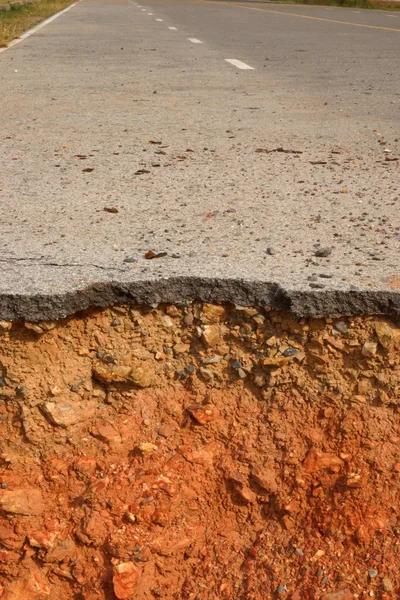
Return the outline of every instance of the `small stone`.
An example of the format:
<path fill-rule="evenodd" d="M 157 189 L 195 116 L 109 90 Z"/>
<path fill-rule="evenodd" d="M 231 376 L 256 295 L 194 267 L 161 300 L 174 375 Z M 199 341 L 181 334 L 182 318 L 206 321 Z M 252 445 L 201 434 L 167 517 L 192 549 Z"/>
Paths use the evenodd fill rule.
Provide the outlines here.
<path fill-rule="evenodd" d="M 334 327 L 340 332 L 344 334 L 346 334 L 348 331 L 348 327 L 346 323 L 342 321 L 335 323 Z"/>
<path fill-rule="evenodd" d="M 205 380 L 210 382 L 212 381 L 214 377 L 214 373 L 209 369 L 205 369 L 204 367 L 200 367 L 199 371 L 202 376 Z"/>
<path fill-rule="evenodd" d="M 237 369 L 241 368 L 241 362 L 236 360 L 231 363 L 231 367 L 236 370 Z"/>
<path fill-rule="evenodd" d="M 158 450 L 158 446 L 152 443 L 148 442 L 144 442 L 140 444 L 139 443 L 138 449 L 144 454 L 150 454 L 157 451 Z"/>
<path fill-rule="evenodd" d="M 120 600 L 129 600 L 133 595 L 138 584 L 139 572 L 137 568 L 133 562 L 128 562 L 124 563 L 120 563 L 114 567 L 113 584 L 115 596 Z"/>
<path fill-rule="evenodd" d="M 205 358 L 202 358 L 201 360 L 203 364 L 213 364 L 217 363 L 221 361 L 223 357 L 219 355 L 213 355 L 213 356 Z"/>
<path fill-rule="evenodd" d="M 265 321 L 265 317 L 261 314 L 255 314 L 257 315 L 253 316 L 253 319 L 257 325 L 261 326 L 264 325 Z"/>
<path fill-rule="evenodd" d="M 32 547 L 50 549 L 53 545 L 56 535 L 54 532 L 40 531 L 36 531 L 29 535 L 28 538 L 29 543 Z"/>
<path fill-rule="evenodd" d="M 278 594 L 281 594 L 287 591 L 287 586 L 285 585 L 279 585 L 276 591 L 277 591 Z"/>
<path fill-rule="evenodd" d="M 330 247 L 324 247 L 319 249 L 315 252 L 315 256 L 318 257 L 326 257 L 330 256 L 332 252 L 332 248 Z"/>
<path fill-rule="evenodd" d="M 3 320 L 0 320 L 0 333 L 2 333 L 10 330 L 12 326 L 12 322 Z"/>
<path fill-rule="evenodd" d="M 165 438 L 168 438 L 173 436 L 175 432 L 175 427 L 170 424 L 164 424 L 159 427 L 158 431 L 158 435 Z"/>
<path fill-rule="evenodd" d="M 107 384 L 118 383 L 126 382 L 131 371 L 131 367 L 127 365 L 123 365 L 107 364 L 101 362 L 93 365 L 93 377 L 99 381 Z"/>
<path fill-rule="evenodd" d="M 55 385 L 55 386 L 51 388 L 50 393 L 53 396 L 58 396 L 62 393 L 62 389 L 57 386 L 59 385 Z"/>
<path fill-rule="evenodd" d="M 275 493 L 278 491 L 279 487 L 277 482 L 275 473 L 272 468 L 264 467 L 254 467 L 251 473 L 251 477 L 257 485 L 261 487 L 264 490 L 270 493 Z"/>
<path fill-rule="evenodd" d="M 150 250 L 146 252 L 144 256 L 145 259 L 150 260 L 160 258 L 167 256 L 167 252 L 165 251 L 154 250 Z"/>
<path fill-rule="evenodd" d="M 262 387 L 266 384 L 266 380 L 263 374 L 257 374 L 254 378 L 254 383 L 257 387 L 261 388 Z"/>
<path fill-rule="evenodd" d="M 67 428 L 76 424 L 92 418 L 96 411 L 98 405 L 96 401 L 79 402 L 50 402 L 52 401 L 43 403 L 40 407 L 44 415 L 51 424 L 56 425 L 63 428 Z"/>
<path fill-rule="evenodd" d="M 126 263 L 132 264 L 137 262 L 137 259 L 136 259 L 132 257 L 128 257 L 124 259 L 123 262 Z"/>
<path fill-rule="evenodd" d="M 217 415 L 217 411 L 215 407 L 209 404 L 204 406 L 200 405 L 193 405 L 187 409 L 190 414 L 199 425 L 204 425 L 214 420 Z"/>
<path fill-rule="evenodd" d="M 276 254 L 276 250 L 272 247 L 268 247 L 266 251 L 267 254 L 272 256 Z"/>
<path fill-rule="evenodd" d="M 304 470 L 308 473 L 315 473 L 321 470 L 328 469 L 335 469 L 340 468 L 344 464 L 342 459 L 335 455 L 331 453 L 326 453 L 316 449 L 317 448 L 311 448 L 308 453 L 303 463 Z"/>
<path fill-rule="evenodd" d="M 193 374 L 195 371 L 195 366 L 191 364 L 192 365 L 187 365 L 185 368 L 185 369 L 189 374 Z"/>
<path fill-rule="evenodd" d="M 258 312 L 258 309 L 254 307 L 246 306 L 242 307 L 240 309 L 243 313 L 245 317 L 250 318 L 254 317 Z M 237 306 L 237 310 L 239 310 Z"/>
<path fill-rule="evenodd" d="M 323 557 L 325 555 L 325 551 L 322 549 L 318 549 L 313 556 L 312 555 L 311 561 L 316 561 Z"/>
<path fill-rule="evenodd" d="M 183 319 L 186 326 L 191 327 L 193 324 L 194 320 L 194 316 L 192 312 L 190 310 L 184 317 L 184 319 Z"/>
<path fill-rule="evenodd" d="M 351 400 L 357 403 L 361 404 L 365 404 L 367 399 L 366 397 L 360 394 L 358 394 L 353 396 L 352 396 Z"/>
<path fill-rule="evenodd" d="M 52 321 L 41 321 L 43 322 L 37 323 L 25 322 L 24 325 L 26 328 L 31 330 L 35 332 L 35 333 L 42 334 L 55 328 L 56 326 L 56 322 Z"/>
<path fill-rule="evenodd" d="M 391 349 L 396 339 L 400 339 L 400 329 L 396 329 L 383 321 L 378 321 L 374 323 L 375 327 L 375 331 L 378 338 L 379 343 L 383 348 L 387 350 Z"/>
<path fill-rule="evenodd" d="M 283 352 L 283 356 L 287 357 L 288 356 L 293 356 L 297 354 L 298 352 L 299 351 L 295 348 L 289 347 Z"/>
<path fill-rule="evenodd" d="M 247 375 L 247 373 L 241 368 L 240 367 L 237 371 L 238 375 L 241 379 L 245 379 Z"/>
<path fill-rule="evenodd" d="M 121 437 L 119 433 L 110 423 L 105 423 L 98 426 L 94 432 L 95 437 L 106 443 L 110 443 L 120 441 Z"/>
<path fill-rule="evenodd" d="M 168 315 L 163 315 L 161 318 L 161 323 L 164 327 L 168 328 L 172 328 L 174 326 L 174 322 L 170 316 Z"/>
<path fill-rule="evenodd" d="M 207 303 L 203 305 L 203 310 L 202 321 L 210 323 L 216 323 L 220 321 L 225 312 L 225 308 L 221 305 L 209 304 Z"/>
<path fill-rule="evenodd" d="M 69 535 L 63 540 L 57 539 L 48 552 L 46 556 L 46 562 L 60 562 L 68 560 L 66 559 L 73 560 L 77 555 L 77 548 L 73 540 Z"/>
<path fill-rule="evenodd" d="M 311 282 L 315 282 L 318 281 L 318 277 L 316 275 L 312 275 L 308 277 L 307 276 L 307 280 Z"/>
<path fill-rule="evenodd" d="M 186 379 L 190 376 L 189 375 L 185 370 L 176 370 L 175 373 L 176 377 L 182 379 Z"/>
<path fill-rule="evenodd" d="M 384 576 L 382 580 L 382 585 L 385 592 L 392 593 L 394 592 L 394 585 L 391 579 L 387 576 Z"/>
<path fill-rule="evenodd" d="M 173 350 L 175 355 L 184 354 L 188 353 L 190 350 L 190 344 L 178 343 L 173 346 Z"/>
<path fill-rule="evenodd" d="M 371 567 L 368 571 L 368 574 L 371 579 L 376 578 L 378 574 L 378 571 L 376 569 L 372 568 Z"/>
<path fill-rule="evenodd" d="M 220 342 L 220 328 L 218 324 L 214 324 L 205 327 L 202 334 L 203 339 L 208 347 L 213 347 L 217 346 Z"/>
<path fill-rule="evenodd" d="M 372 357 L 376 354 L 377 350 L 377 344 L 373 342 L 365 342 L 362 349 L 362 355 L 366 357 Z"/>
<path fill-rule="evenodd" d="M 237 492 L 243 501 L 247 503 L 253 503 L 257 500 L 257 496 L 248 486 L 244 486 L 240 488 L 237 488 Z"/>
<path fill-rule="evenodd" d="M 80 381 L 76 383 L 72 385 L 71 384 L 70 390 L 75 393 L 79 392 L 79 390 L 81 386 L 84 382 L 82 381 Z"/>
<path fill-rule="evenodd" d="M 282 366 L 287 363 L 291 362 L 294 357 L 294 355 L 292 356 L 288 356 L 268 357 L 264 359 L 263 358 L 263 363 L 265 366 L 272 367 L 277 367 Z"/>
<path fill-rule="evenodd" d="M 153 364 L 149 361 L 137 361 L 132 368 L 129 375 L 129 380 L 139 387 L 143 388 L 150 387 L 155 384 L 155 374 Z"/>

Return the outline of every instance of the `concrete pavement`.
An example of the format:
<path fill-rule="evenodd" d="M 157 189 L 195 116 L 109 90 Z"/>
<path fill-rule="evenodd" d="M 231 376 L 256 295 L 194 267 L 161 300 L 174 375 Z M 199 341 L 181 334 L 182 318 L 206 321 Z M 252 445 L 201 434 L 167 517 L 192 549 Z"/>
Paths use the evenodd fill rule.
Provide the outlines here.
<path fill-rule="evenodd" d="M 0 244 L 0 318 L 53 319 L 92 305 L 103 305 L 122 300 L 153 303 L 194 298 L 288 307 L 303 315 L 400 313 L 399 223 L 400 89 L 399 77 L 400 16 L 381 12 L 251 3 L 153 0 L 146 5 L 132 1 L 84 0 L 68 12 L 0 56 L 1 119 Z M 145 258 L 147 251 L 154 251 L 158 258 Z"/>

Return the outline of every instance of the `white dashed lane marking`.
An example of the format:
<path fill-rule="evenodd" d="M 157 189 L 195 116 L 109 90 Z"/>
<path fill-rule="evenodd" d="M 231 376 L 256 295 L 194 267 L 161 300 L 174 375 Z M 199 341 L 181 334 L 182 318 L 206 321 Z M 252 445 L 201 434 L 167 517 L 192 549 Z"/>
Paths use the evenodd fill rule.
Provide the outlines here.
<path fill-rule="evenodd" d="M 163 22 L 163 19 L 156 19 L 156 21 L 161 22 Z"/>
<path fill-rule="evenodd" d="M 204 43 L 196 38 L 188 38 L 189 41 L 196 44 L 201 44 Z"/>
<path fill-rule="evenodd" d="M 254 68 L 239 60 L 235 59 L 225 59 L 225 61 L 240 69 L 245 70 L 254 70 Z"/>
<path fill-rule="evenodd" d="M 168 27 L 169 29 L 173 31 L 177 31 L 177 28 L 175 27 Z"/>

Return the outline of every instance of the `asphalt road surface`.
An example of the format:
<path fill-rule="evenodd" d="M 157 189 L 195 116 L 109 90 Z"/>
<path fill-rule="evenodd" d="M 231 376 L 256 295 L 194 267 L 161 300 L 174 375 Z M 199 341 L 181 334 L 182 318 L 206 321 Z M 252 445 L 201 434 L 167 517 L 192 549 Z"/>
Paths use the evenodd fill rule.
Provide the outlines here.
<path fill-rule="evenodd" d="M 194 298 L 291 308 L 302 315 L 373 313 L 400 313 L 399 218 L 400 178 L 400 13 L 274 4 L 170 0 L 152 0 L 148 5 L 135 0 L 83 0 L 0 55 L 0 167 L 0 318 L 52 319 L 92 305 L 128 300 L 153 303 Z"/>

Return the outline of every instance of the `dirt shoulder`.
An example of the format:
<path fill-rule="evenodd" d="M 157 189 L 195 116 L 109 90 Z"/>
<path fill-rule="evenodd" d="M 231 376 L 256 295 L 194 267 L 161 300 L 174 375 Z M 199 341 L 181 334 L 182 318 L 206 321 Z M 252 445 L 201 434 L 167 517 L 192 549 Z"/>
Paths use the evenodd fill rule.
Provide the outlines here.
<path fill-rule="evenodd" d="M 33 27 L 45 19 L 72 4 L 72 0 L 40 0 L 25 4 L 14 2 L 1 4 L 0 11 L 0 48 L 5 47 L 13 40 L 17 38 L 24 32 Z"/>

